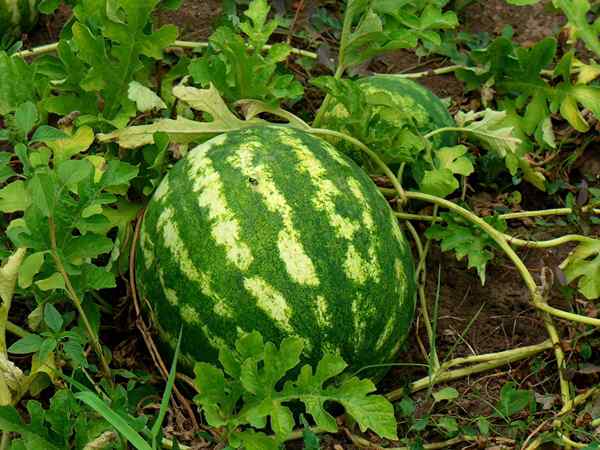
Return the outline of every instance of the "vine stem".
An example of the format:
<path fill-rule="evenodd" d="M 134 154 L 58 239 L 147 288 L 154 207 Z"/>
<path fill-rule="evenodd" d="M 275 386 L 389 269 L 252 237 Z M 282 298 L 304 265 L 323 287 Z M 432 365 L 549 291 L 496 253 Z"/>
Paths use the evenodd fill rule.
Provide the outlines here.
<path fill-rule="evenodd" d="M 550 216 L 555 215 L 566 215 L 571 214 L 575 212 L 572 208 L 557 208 L 553 209 L 532 211 L 525 211 L 512 213 L 508 213 L 500 215 L 500 217 L 506 220 L 515 219 L 534 217 Z M 591 204 L 582 208 L 581 211 L 585 213 L 600 214 L 600 209 L 594 208 Z"/>
<path fill-rule="evenodd" d="M 595 242 L 596 239 L 586 236 L 571 234 L 548 240 L 543 241 L 527 240 L 521 239 L 507 234 L 501 233 L 508 243 L 518 247 L 537 248 L 539 249 L 556 247 L 571 242 Z M 406 220 L 417 220 L 434 222 L 443 220 L 435 216 L 426 216 L 400 212 L 394 212 L 394 215 L 399 218 Z"/>
<path fill-rule="evenodd" d="M 450 65 L 452 66 L 447 66 L 436 69 L 433 69 L 419 72 L 407 73 L 394 74 L 393 76 L 399 78 L 403 78 L 416 79 L 431 76 L 448 74 L 460 69 L 470 69 L 466 66 L 462 65 Z M 388 74 L 373 74 L 376 75 L 390 75 Z"/>
<path fill-rule="evenodd" d="M 452 73 L 458 70 L 462 69 L 467 70 L 471 70 L 475 68 L 462 65 L 451 65 L 435 69 L 418 72 L 406 73 L 394 74 L 395 77 L 402 78 L 406 78 L 415 79 L 422 78 L 430 76 L 442 75 Z M 554 71 L 550 70 L 542 70 L 540 74 L 548 76 L 553 76 Z M 579 72 L 579 69 L 575 68 L 574 73 Z M 378 75 L 390 75 L 388 74 L 375 74 Z"/>
<path fill-rule="evenodd" d="M 52 43 L 17 52 L 13 55 L 23 58 L 34 57 L 50 53 L 57 51 L 59 43 L 57 42 Z M 188 49 L 207 48 L 210 43 L 203 41 L 193 41 L 175 40 L 172 47 L 186 48 Z M 293 54 L 306 57 L 317 60 L 318 56 L 316 53 L 292 47 L 291 52 Z M 270 45 L 266 45 L 262 48 L 267 51 L 273 46 Z"/>
<path fill-rule="evenodd" d="M 7 449 L 10 442 L 10 432 L 6 431 L 4 431 L 1 433 L 0 444 L 0 450 L 5 450 Z"/>
<path fill-rule="evenodd" d="M 551 312 L 546 309 L 540 308 L 541 305 L 548 306 L 540 292 L 536 283 L 526 266 L 507 241 L 504 235 L 482 219 L 476 215 L 462 207 L 442 198 L 418 192 L 403 192 L 407 199 L 418 200 L 432 203 L 450 210 L 458 214 L 464 218 L 477 225 L 486 232 L 507 255 L 517 269 L 530 292 L 534 306 L 542 310 L 545 327 L 553 345 L 556 360 L 558 367 L 562 402 L 564 406 L 569 405 L 571 401 L 569 385 L 563 374 L 563 370 L 565 366 L 565 356 L 561 346 L 560 338 L 557 330 L 552 320 Z"/>
<path fill-rule="evenodd" d="M 6 321 L 6 331 L 7 331 L 21 338 L 23 338 L 29 335 L 30 333 L 21 327 L 9 321 Z"/>
<path fill-rule="evenodd" d="M 428 376 L 413 382 L 406 388 L 400 388 L 392 391 L 386 394 L 386 398 L 391 401 L 395 401 L 410 393 L 414 393 L 430 387 L 436 384 L 466 377 L 467 376 L 491 370 L 516 361 L 526 359 L 553 348 L 552 340 L 547 340 L 539 344 L 493 353 L 456 358 L 443 363 L 435 376 Z M 468 365 L 470 366 L 452 370 L 447 370 L 460 365 Z"/>
<path fill-rule="evenodd" d="M 56 227 L 52 215 L 48 219 L 50 233 L 51 247 L 51 254 L 58 271 L 62 275 L 68 295 L 75 306 L 81 318 L 91 341 L 93 347 L 99 359 L 103 371 L 106 378 L 111 379 L 111 372 L 100 343 L 98 337 L 94 331 L 84 310 L 80 299 L 72 285 L 72 284 L 59 255 L 56 240 Z"/>
<path fill-rule="evenodd" d="M 428 450 L 434 450 L 448 448 L 453 446 L 462 442 L 474 441 L 478 440 L 476 436 L 461 435 L 442 442 L 431 443 L 422 445 L 422 448 Z M 366 439 L 348 432 L 348 435 L 354 444 L 359 447 L 380 450 L 409 450 L 413 448 L 404 446 L 400 447 L 383 447 L 375 445 Z"/>
<path fill-rule="evenodd" d="M 537 248 L 539 249 L 556 247 L 571 242 L 592 242 L 596 240 L 588 236 L 576 235 L 573 234 L 569 235 L 565 235 L 558 238 L 542 241 L 523 240 L 509 235 L 504 235 L 506 240 L 511 244 L 520 247 Z"/>
<path fill-rule="evenodd" d="M 531 211 L 524 211 L 512 213 L 507 213 L 498 215 L 499 218 L 505 220 L 511 220 L 525 218 L 560 215 L 567 215 L 575 212 L 570 208 L 557 208 L 559 209 L 554 209 Z M 428 221 L 432 222 L 442 219 L 429 215 L 424 215 L 395 212 L 396 216 L 403 219 L 410 220 Z M 378 189 L 385 195 L 389 197 L 394 197 L 398 194 L 395 189 L 383 188 Z M 583 207 L 581 211 L 585 213 L 600 214 L 600 209 L 588 207 Z"/>
<path fill-rule="evenodd" d="M 353 144 L 358 147 L 368 155 L 386 175 L 390 180 L 400 198 L 402 204 L 406 203 L 407 197 L 405 192 L 395 174 L 389 168 L 379 157 L 379 156 L 363 143 L 360 141 L 350 136 L 340 132 L 332 130 L 319 128 L 310 128 L 308 131 L 313 134 L 330 136 L 345 140 Z"/>
<path fill-rule="evenodd" d="M 440 364 L 435 343 L 435 338 L 429 314 L 424 285 L 426 280 L 426 275 L 424 271 L 421 272 L 422 276 L 420 276 L 418 268 L 415 275 L 418 286 L 418 296 L 422 314 L 429 342 L 430 352 L 430 358 L 433 372 L 436 372 L 440 368 Z M 426 253 L 422 244 L 422 242 L 417 232 L 411 223 L 407 221 L 405 224 L 411 235 L 415 243 L 419 257 L 419 267 L 421 267 L 421 261 L 424 261 L 426 257 Z"/>

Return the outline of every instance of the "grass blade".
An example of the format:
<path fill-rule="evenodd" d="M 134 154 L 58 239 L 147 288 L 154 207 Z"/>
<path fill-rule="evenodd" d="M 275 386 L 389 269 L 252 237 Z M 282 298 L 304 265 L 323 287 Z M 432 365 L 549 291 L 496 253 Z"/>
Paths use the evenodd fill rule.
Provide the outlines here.
<path fill-rule="evenodd" d="M 151 430 L 151 435 L 154 449 L 156 447 L 156 441 L 161 430 L 161 425 L 164 420 L 168 407 L 175 380 L 177 363 L 179 355 L 182 333 L 182 327 L 180 331 L 176 347 L 172 364 L 170 370 L 165 391 L 162 398 L 158 416 Z"/>
<path fill-rule="evenodd" d="M 95 394 L 90 391 L 75 393 L 76 398 L 83 402 L 102 416 L 138 450 L 152 450 L 149 444 L 127 423 L 125 419 L 115 412 L 103 401 Z"/>

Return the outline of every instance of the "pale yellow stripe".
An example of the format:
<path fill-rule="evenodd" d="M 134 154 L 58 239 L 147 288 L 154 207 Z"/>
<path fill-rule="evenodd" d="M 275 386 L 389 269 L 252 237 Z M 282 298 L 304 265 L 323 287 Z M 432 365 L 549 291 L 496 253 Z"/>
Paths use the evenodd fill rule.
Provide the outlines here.
<path fill-rule="evenodd" d="M 174 209 L 170 207 L 166 207 L 160 215 L 157 221 L 157 228 L 159 232 L 162 232 L 165 246 L 169 250 L 184 276 L 191 282 L 196 282 L 200 287 L 203 294 L 212 299 L 215 295 L 210 287 L 210 278 L 208 274 L 201 272 L 191 258 L 184 242 L 181 237 L 175 221 L 175 217 Z"/>
<path fill-rule="evenodd" d="M 272 286 L 263 279 L 259 277 L 253 277 L 244 279 L 244 286 L 249 293 L 255 298 L 257 306 L 262 310 L 276 323 L 278 327 L 287 332 L 292 333 L 293 329 L 290 323 L 291 312 L 284 296 Z"/>
<path fill-rule="evenodd" d="M 272 176 L 267 167 L 262 164 L 254 164 L 253 160 L 256 152 L 260 151 L 263 144 L 259 142 L 246 142 L 241 145 L 235 154 L 228 158 L 229 163 L 246 177 L 255 179 L 256 183 L 252 187 L 262 198 L 268 210 L 280 215 L 284 227 L 278 234 L 278 246 L 280 259 L 284 262 L 287 272 L 294 281 L 300 284 L 312 286 L 317 286 L 319 282 L 313 262 L 306 253 L 293 222 L 293 211 L 282 194 L 277 188 Z"/>
<path fill-rule="evenodd" d="M 217 244 L 225 248 L 227 260 L 241 270 L 247 270 L 253 261 L 253 257 L 249 246 L 242 242 L 240 236 L 240 225 L 234 213 L 229 209 L 224 192 L 224 185 L 218 172 L 214 169 L 212 161 L 207 154 L 210 149 L 223 143 L 226 137 L 222 134 L 221 137 L 215 138 L 197 147 L 188 155 L 190 166 L 189 176 L 194 181 L 193 191 L 198 194 L 198 206 L 208 211 L 208 218 L 213 223 L 211 235 Z"/>
<path fill-rule="evenodd" d="M 329 178 L 325 168 L 311 150 L 289 130 L 282 130 L 282 141 L 293 149 L 299 161 L 298 169 L 309 176 L 315 192 L 312 202 L 316 209 L 325 213 L 339 240 L 344 241 L 344 245 L 348 245 L 344 266 L 348 277 L 359 284 L 364 284 L 370 276 L 378 283 L 380 272 L 379 262 L 377 258 L 372 258 L 371 255 L 376 254 L 375 249 L 370 250 L 368 255 L 362 256 L 351 243 L 361 227 L 361 223 L 351 218 L 345 217 L 337 212 L 335 204 L 336 198 L 346 196 Z M 362 219 L 368 223 L 372 218 L 363 214 Z"/>

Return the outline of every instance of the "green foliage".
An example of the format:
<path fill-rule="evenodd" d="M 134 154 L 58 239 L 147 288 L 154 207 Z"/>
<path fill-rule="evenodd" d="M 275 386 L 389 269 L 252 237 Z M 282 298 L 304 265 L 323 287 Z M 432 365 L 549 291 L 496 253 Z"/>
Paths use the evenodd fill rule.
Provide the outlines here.
<path fill-rule="evenodd" d="M 454 251 L 458 260 L 466 256 L 468 260 L 468 267 L 476 269 L 483 285 L 485 282 L 485 271 L 487 263 L 493 259 L 493 249 L 497 247 L 492 238 L 480 228 L 472 223 L 457 215 L 452 213 L 442 213 L 440 216 L 444 223 L 435 223 L 425 233 L 428 238 L 441 241 L 441 247 L 443 251 Z M 498 230 L 502 232 L 506 230 L 506 222 L 494 216 L 484 218 L 484 220 Z"/>
<path fill-rule="evenodd" d="M 36 91 L 34 86 L 33 77 L 34 73 L 22 58 L 11 56 L 4 52 L 0 51 L 0 115 L 3 116 L 16 110 L 18 106 L 27 102 L 35 99 Z"/>
<path fill-rule="evenodd" d="M 530 48 L 521 47 L 511 41 L 510 37 L 502 36 L 493 41 L 487 48 L 469 53 L 471 68 L 461 69 L 456 72 L 458 78 L 464 81 L 468 90 L 483 87 L 487 93 L 493 88 L 496 94 L 511 100 L 509 104 L 520 114 L 520 128 L 524 134 L 533 138 L 540 145 L 554 148 L 554 133 L 550 117 L 550 113 L 560 113 L 576 130 L 584 132 L 590 128 L 581 114 L 581 105 L 593 112 L 596 117 L 600 117 L 600 111 L 597 106 L 600 98 L 600 88 L 579 83 L 573 84 L 570 77 L 573 72 L 574 56 L 573 52 L 567 52 L 556 66 L 549 81 L 543 72 L 554 62 L 557 50 L 557 41 L 553 38 L 546 38 Z"/>
<path fill-rule="evenodd" d="M 260 100 L 276 105 L 283 101 L 296 101 L 303 95 L 303 87 L 291 74 L 283 70 L 280 63 L 286 60 L 292 51 L 291 47 L 284 43 L 273 44 L 267 51 L 263 48 L 278 25 L 278 20 L 267 20 L 270 7 L 266 0 L 253 0 L 245 14 L 248 19 L 240 24 L 240 28 L 246 36 L 246 40 L 231 28 L 223 26 L 218 28 L 209 39 L 210 46 L 206 54 L 192 61 L 189 67 L 189 72 L 195 82 L 205 88 L 214 85 L 229 103 L 244 99 Z"/>
<path fill-rule="evenodd" d="M 598 36 L 600 31 L 600 20 L 598 19 L 592 23 L 587 19 L 592 11 L 592 4 L 587 0 L 553 0 L 553 4 L 562 10 L 568 20 L 568 26 L 570 30 L 571 39 L 580 39 L 584 42 L 588 49 L 592 50 L 596 55 L 600 56 L 600 40 Z"/>
<path fill-rule="evenodd" d="M 422 137 L 414 125 L 416 112 L 398 103 L 392 93 L 378 92 L 376 96 L 368 94 L 365 88 L 356 81 L 349 79 L 337 79 L 333 77 L 326 76 L 313 79 L 311 83 L 320 88 L 343 106 L 348 113 L 339 119 L 344 123 L 345 129 L 354 137 L 374 149 L 386 164 L 412 163 L 417 159 L 419 154 L 427 149 L 427 141 Z"/>
<path fill-rule="evenodd" d="M 438 31 L 455 27 L 459 24 L 456 14 L 452 11 L 443 11 L 443 7 L 447 4 L 449 0 L 377 0 L 369 2 L 364 0 L 349 0 L 347 4 L 346 21 L 348 30 L 342 35 L 342 39 L 339 60 L 339 71 L 342 72 L 358 65 L 380 54 L 400 49 L 415 48 L 421 41 L 440 45 L 442 41 Z"/>
<path fill-rule="evenodd" d="M 306 413 L 312 417 L 317 427 L 330 432 L 337 431 L 336 421 L 325 408 L 325 403 L 331 401 L 341 404 L 364 431 L 368 428 L 387 439 L 396 439 L 396 426 L 392 406 L 383 396 L 371 395 L 376 389 L 371 381 L 353 377 L 344 379 L 338 383 L 332 381 L 346 369 L 346 364 L 339 356 L 326 353 L 315 369 L 306 364 L 297 370 L 304 344 L 300 338 L 285 338 L 279 348 L 270 342 L 264 343 L 261 334 L 254 332 L 239 338 L 234 349 L 222 348 L 218 357 L 225 371 L 206 363 L 197 363 L 195 369 L 198 392 L 195 401 L 202 409 L 210 426 L 226 428 L 224 439 L 234 448 L 257 449 L 278 449 L 294 429 L 294 418 L 291 410 L 286 404 L 299 401 L 303 403 Z M 268 422 L 274 434 L 270 436 L 258 430 L 266 428 Z M 251 425 L 254 429 L 239 430 L 244 425 Z"/>
<path fill-rule="evenodd" d="M 224 3 L 228 26 L 220 26 L 210 38 L 209 47 L 196 59 L 164 52 L 178 36 L 174 25 L 155 29 L 151 13 L 158 7 L 177 8 L 181 0 L 42 0 L 38 10 L 49 15 L 63 2 L 73 7 L 74 15 L 61 34 L 57 52 L 26 60 L 13 55 L 25 45 L 3 38 L 0 53 L 0 260 L 0 430 L 13 433 L 8 449 L 125 448 L 128 441 L 138 448 L 158 448 L 175 374 L 174 363 L 164 393 L 151 387 L 149 375 L 112 369 L 113 382 L 124 376 L 126 384 L 98 381 L 98 360 L 89 354 L 90 344 L 115 307 L 112 299 L 122 295 L 115 283 L 127 270 L 134 220 L 174 159 L 187 152 L 187 145 L 222 132 L 266 123 L 257 116 L 267 113 L 289 121 L 289 125 L 307 130 L 309 125 L 278 107 L 303 99 L 303 87 L 285 65 L 294 50 L 284 42 L 268 46 L 275 33 L 288 32 L 291 39 L 327 49 L 341 35 L 337 75 L 307 80 L 343 104 L 349 114 L 344 120 L 352 136 L 369 145 L 394 170 L 402 168 L 404 186 L 444 198 L 457 191 L 462 177 L 466 188 L 480 189 L 486 166 L 495 182 L 504 172 L 510 189 L 522 179 L 544 191 L 574 182 L 562 176 L 564 154 L 569 165 L 581 154 L 600 117 L 600 67 L 575 45 L 580 40 L 594 55 L 600 55 L 598 5 L 588 0 L 553 0 L 567 19 L 568 43 L 549 37 L 529 46 L 517 45 L 508 31 L 498 38 L 451 31 L 458 26 L 457 13 L 471 1 L 419 0 L 349 0 L 344 25 L 334 2 L 324 2 L 309 19 L 318 32 L 300 29 L 303 17 L 272 17 L 268 0 Z M 396 421 L 390 403 L 375 394 L 371 381 L 339 377 L 346 364 L 338 357 L 328 353 L 316 368 L 299 367 L 302 341 L 290 338 L 278 348 L 251 334 L 220 354 L 224 371 L 201 363 L 197 367 L 198 402 L 211 426 L 218 427 L 229 448 L 274 449 L 299 425 L 306 450 L 321 448 L 313 425 L 335 433 L 338 427 L 325 402 L 340 403 L 363 432 L 368 428 L 387 439 L 396 439 Z M 413 109 L 401 108 L 391 95 L 371 95 L 343 74 L 360 72 L 362 63 L 396 49 L 414 49 L 418 57 L 434 52 L 463 66 L 456 74 L 469 91 L 479 91 L 484 110 L 458 113 L 457 130 L 418 130 Z M 435 434 L 445 439 L 527 436 L 536 412 L 534 392 L 504 383 L 492 414 L 467 419 L 456 415 L 452 407 L 462 396 L 450 386 L 433 391 L 426 403 L 405 397 L 396 404 L 400 425 L 407 432 L 402 444 L 418 448 Z M 442 213 L 441 219 L 425 233 L 477 271 L 482 281 L 497 246 L 481 229 L 454 214 Z M 600 247 L 596 239 L 583 240 L 560 266 L 565 277 L 588 301 L 600 298 Z M 567 196 L 567 206 L 575 209 L 566 222 L 586 228 L 600 219 L 580 207 L 598 205 L 600 189 L 584 188 L 590 200 Z M 567 364 L 567 375 L 577 354 L 594 373 L 596 339 L 577 335 L 578 344 Z M 155 419 L 135 410 L 143 396 L 162 394 L 161 408 Z M 438 137 L 460 132 L 470 145 L 438 144 Z M 11 319 L 28 329 L 17 338 L 4 336 Z M 256 101 L 240 103 L 247 120 L 240 119 L 228 106 L 246 98 Z M 174 85 L 188 74 L 204 90 Z M 536 401 L 551 409 L 556 398 L 550 391 Z M 559 151 L 558 164 L 531 164 Z M 553 431 L 539 430 L 541 440 L 560 443 Z M 503 233 L 507 225 L 495 216 L 484 219 Z M 591 401 L 583 410 L 597 422 L 597 410 Z M 330 68 L 336 61 L 324 52 L 318 61 Z M 319 63 L 293 59 L 309 72 Z M 506 0 L 513 5 L 533 5 L 538 0 Z M 589 435 L 575 428 L 572 434 L 589 443 Z M 381 173 L 363 158 L 363 167 L 374 175 Z M 70 301 L 73 294 L 83 302 L 80 310 Z M 560 418 L 568 427 L 576 427 L 567 414 Z M 192 108 L 208 121 L 195 121 Z M 284 2 L 272 2 L 281 14 Z M 241 19 L 233 15 L 237 9 L 245 10 Z M 142 126 L 124 128 L 133 121 Z"/>
<path fill-rule="evenodd" d="M 70 448 L 73 440 L 76 448 L 80 449 L 103 433 L 111 430 L 110 425 L 87 408 L 83 408 L 76 400 L 75 396 L 67 389 L 56 390 L 51 400 L 48 408 L 44 409 L 38 401 L 31 400 L 27 402 L 27 412 L 29 416 L 29 423 L 24 423 L 16 409 L 12 406 L 0 406 L 0 428 L 4 432 L 12 432 L 19 433 L 20 437 L 13 440 L 10 448 L 16 450 L 41 448 L 51 450 Z M 113 444 L 104 448 L 115 448 Z M 114 440 L 118 441 L 116 435 Z"/>
<path fill-rule="evenodd" d="M 434 141 L 427 139 L 422 130 L 423 122 L 423 111 L 415 108 L 409 96 L 405 97 L 384 90 L 368 91 L 363 83 L 347 79 L 337 79 L 333 77 L 318 77 L 311 82 L 326 92 L 346 110 L 344 114 L 339 114 L 339 106 L 334 107 L 326 116 L 326 122 L 334 127 L 341 127 L 343 131 L 369 146 L 386 163 L 390 165 L 407 164 L 412 168 L 410 173 L 422 192 L 443 197 L 453 193 L 460 185 L 455 175 L 468 176 L 473 172 L 474 168 L 465 146 L 442 147 L 436 146 Z M 353 149 L 349 155 L 372 170 L 373 163 L 357 149 Z M 436 132 L 435 128 L 439 125 L 428 118 L 431 123 L 427 123 L 432 134 Z M 346 145 L 337 142 L 338 148 L 346 149 Z M 431 105 L 426 105 L 425 110 Z"/>
<path fill-rule="evenodd" d="M 564 273 L 568 282 L 578 280 L 577 286 L 579 290 L 589 300 L 600 298 L 600 240 L 594 239 L 588 241 L 582 242 L 569 256 L 560 266 Z"/>
<path fill-rule="evenodd" d="M 134 103 L 129 99 L 127 93 L 131 81 L 143 76 L 154 61 L 162 59 L 163 49 L 173 43 L 177 36 L 177 28 L 171 24 L 148 34 L 150 14 L 160 0 L 120 0 L 109 5 L 105 0 L 100 2 L 84 1 L 78 3 L 74 9 L 74 20 L 65 38 L 60 41 L 57 56 L 45 56 L 36 60 L 36 67 L 42 77 L 53 83 L 53 91 L 57 94 L 48 96 L 42 100 L 43 108 L 49 112 L 66 115 L 76 110 L 84 115 L 78 119 L 83 123 L 108 122 L 118 127 L 123 126 L 136 114 Z"/>

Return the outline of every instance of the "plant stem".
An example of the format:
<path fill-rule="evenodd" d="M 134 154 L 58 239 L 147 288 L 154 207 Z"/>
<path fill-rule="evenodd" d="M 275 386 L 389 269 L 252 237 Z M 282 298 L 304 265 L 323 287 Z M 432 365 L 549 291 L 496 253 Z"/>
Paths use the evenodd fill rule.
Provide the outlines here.
<path fill-rule="evenodd" d="M 500 215 L 500 217 L 506 220 L 515 219 L 534 217 L 538 217 L 556 215 L 566 215 L 574 213 L 573 208 L 555 208 L 557 209 L 552 209 L 532 211 L 525 211 L 512 213 L 508 213 Z M 596 209 L 589 205 L 582 208 L 581 211 L 585 213 L 600 214 L 600 209 Z"/>
<path fill-rule="evenodd" d="M 512 248 L 507 241 L 504 234 L 500 232 L 481 218 L 469 211 L 447 200 L 430 195 L 417 192 L 403 192 L 407 199 L 413 199 L 435 204 L 450 210 L 458 214 L 469 221 L 477 225 L 486 232 L 507 255 L 511 260 L 518 270 L 530 293 L 533 305 L 544 311 L 543 316 L 545 327 L 554 347 L 555 356 L 558 367 L 558 372 L 560 383 L 563 406 L 570 404 L 570 391 L 568 382 L 564 377 L 563 370 L 565 366 L 565 358 L 564 353 L 560 344 L 560 339 L 557 331 L 552 319 L 551 312 L 545 307 L 549 308 L 540 292 L 536 283 L 531 274 L 521 259 Z"/>
<path fill-rule="evenodd" d="M 565 235 L 558 238 L 548 240 L 544 241 L 539 241 L 525 240 L 514 237 L 508 235 L 504 235 L 505 239 L 511 244 L 518 247 L 538 248 L 538 249 L 555 247 L 571 242 L 591 242 L 596 240 L 587 236 L 570 234 L 572 235 Z"/>
<path fill-rule="evenodd" d="M 397 400 L 410 393 L 414 393 L 428 388 L 434 384 L 453 380 L 463 378 L 467 376 L 497 368 L 510 363 L 529 358 L 544 351 L 552 349 L 553 345 L 551 341 L 547 340 L 539 344 L 515 349 L 507 350 L 502 352 L 458 358 L 443 363 L 437 375 L 434 377 L 427 376 L 410 384 L 408 392 L 405 388 L 397 389 L 386 394 L 386 398 L 391 401 Z M 476 363 L 470 366 L 453 370 L 446 370 L 452 367 L 470 363 Z"/>
<path fill-rule="evenodd" d="M 8 446 L 10 443 L 10 432 L 4 431 L 1 433 L 0 446 L 0 450 L 7 450 Z"/>
<path fill-rule="evenodd" d="M 70 279 L 58 254 L 58 250 L 56 240 L 56 228 L 52 217 L 48 217 L 51 245 L 51 254 L 58 271 L 62 275 L 68 295 L 75 306 L 81 318 L 91 341 L 93 347 L 98 357 L 105 376 L 110 380 L 111 378 L 111 374 L 110 369 L 106 360 L 100 343 L 94 331 L 84 310 L 80 299 L 72 285 Z"/>
<path fill-rule="evenodd" d="M 430 132 L 424 135 L 424 139 L 430 140 L 433 136 L 446 132 L 467 132 L 472 131 L 468 129 L 463 127 L 443 127 L 445 128 L 440 128 Z"/>
<path fill-rule="evenodd" d="M 539 249 L 556 247 L 571 242 L 592 242 L 596 239 L 587 236 L 571 234 L 548 240 L 543 241 L 525 240 L 502 233 L 503 237 L 508 243 L 517 247 L 537 248 Z M 399 212 L 394 212 L 396 217 L 407 220 L 417 220 L 433 222 L 442 221 L 440 218 L 433 216 L 418 215 Z"/>
<path fill-rule="evenodd" d="M 422 317 L 425 323 L 426 332 L 429 340 L 430 358 L 433 372 L 435 372 L 439 369 L 440 364 L 436 349 L 434 335 L 429 314 L 424 284 L 426 280 L 425 271 L 422 272 L 424 276 L 419 277 L 419 272 L 417 268 L 415 275 L 418 286 L 418 295 Z M 419 268 L 422 260 L 425 261 L 426 255 L 421 240 L 417 232 L 410 222 L 406 222 L 405 224 L 415 242 L 419 258 Z"/>
<path fill-rule="evenodd" d="M 9 321 L 6 321 L 6 331 L 7 331 L 21 338 L 23 338 L 30 334 L 29 332 L 17 325 Z"/>
<path fill-rule="evenodd" d="M 416 79 L 425 77 L 430 76 L 441 75 L 451 73 L 457 70 L 462 69 L 468 69 L 468 67 L 461 65 L 452 65 L 445 67 L 418 72 L 411 73 L 387 74 L 376 74 L 374 75 L 392 76 L 398 78 L 403 78 Z"/>
<path fill-rule="evenodd" d="M 422 221 L 433 222 L 444 221 L 441 218 L 427 215 L 423 215 L 408 213 L 394 211 L 394 214 L 397 218 L 405 220 L 413 220 Z M 394 193 L 396 192 L 394 189 Z"/>
<path fill-rule="evenodd" d="M 584 316 L 577 314 L 564 311 L 553 307 L 544 302 L 535 304 L 536 308 L 549 314 L 556 317 L 573 322 L 580 323 L 600 328 L 600 319 Z"/>
<path fill-rule="evenodd" d="M 53 43 L 17 52 L 13 55 L 24 58 L 34 57 L 49 53 L 52 53 L 56 51 L 58 47 L 58 42 Z M 177 40 L 173 43 L 173 47 L 192 49 L 201 48 L 206 48 L 210 45 L 208 42 L 198 41 L 189 41 Z M 317 59 L 318 57 L 316 53 L 292 47 L 291 53 L 300 56 L 307 57 L 313 59 Z M 272 46 L 270 45 L 265 45 L 262 49 L 269 50 Z"/>
<path fill-rule="evenodd" d="M 498 215 L 499 219 L 508 220 L 535 217 L 559 215 L 567 215 L 575 212 L 570 208 L 561 208 L 559 209 L 555 209 L 532 211 L 525 211 L 513 213 L 507 213 Z M 409 220 L 432 221 L 437 221 L 442 219 L 429 215 L 421 215 L 395 212 L 397 217 Z M 396 189 L 385 188 L 378 188 L 385 196 L 392 197 L 396 196 L 397 194 Z M 587 213 L 600 214 L 600 209 L 585 207 L 582 208 L 582 212 Z"/>
<path fill-rule="evenodd" d="M 308 130 L 311 133 L 319 135 L 327 135 L 336 137 L 348 141 L 362 150 L 374 161 L 390 180 L 400 198 L 401 202 L 405 204 L 406 198 L 405 192 L 396 176 L 389 168 L 379 157 L 379 156 L 360 141 L 350 136 L 340 132 L 332 130 L 317 128 L 312 128 Z"/>

